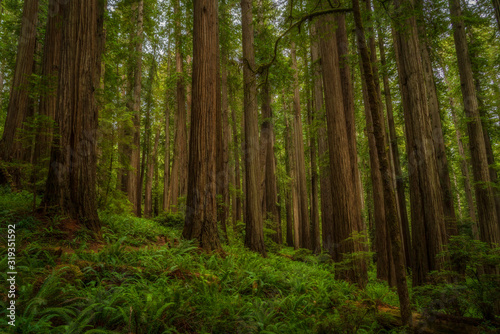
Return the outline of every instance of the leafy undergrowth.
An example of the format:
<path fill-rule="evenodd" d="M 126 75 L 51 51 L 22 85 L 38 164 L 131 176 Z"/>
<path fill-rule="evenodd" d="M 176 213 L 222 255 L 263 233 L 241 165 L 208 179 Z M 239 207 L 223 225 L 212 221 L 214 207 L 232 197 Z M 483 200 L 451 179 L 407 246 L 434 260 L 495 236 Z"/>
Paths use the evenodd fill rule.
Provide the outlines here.
<path fill-rule="evenodd" d="M 16 223 L 17 271 L 16 328 L 9 327 L 15 333 L 276 333 L 374 333 L 398 332 L 397 329 L 383 328 L 385 315 L 378 312 L 377 305 L 398 306 L 397 295 L 383 283 L 377 281 L 372 270 L 370 274 L 370 282 L 364 291 L 343 281 L 335 280 L 333 267 L 327 256 L 313 256 L 303 250 L 295 251 L 289 248 L 283 248 L 265 258 L 249 251 L 236 241 L 224 247 L 224 253 L 211 255 L 201 252 L 194 243 L 180 239 L 182 219 L 173 215 L 167 215 L 151 220 L 101 213 L 104 228 L 101 241 L 96 241 L 88 231 L 72 228 L 72 223 L 63 217 L 54 217 L 49 220 L 34 216 L 28 212 L 32 198 L 22 193 L 0 193 L 0 213 L 3 218 L 1 236 L 0 327 L 9 328 L 5 311 L 8 305 L 6 273 L 7 264 L 6 225 Z"/>

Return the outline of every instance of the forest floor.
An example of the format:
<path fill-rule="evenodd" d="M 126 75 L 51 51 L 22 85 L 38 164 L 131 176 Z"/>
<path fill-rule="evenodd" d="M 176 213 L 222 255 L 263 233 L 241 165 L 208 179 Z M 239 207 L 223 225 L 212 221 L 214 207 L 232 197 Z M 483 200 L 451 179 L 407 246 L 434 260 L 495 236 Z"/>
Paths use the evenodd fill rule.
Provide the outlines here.
<path fill-rule="evenodd" d="M 103 227 L 101 238 L 96 238 L 88 231 L 61 217 L 44 218 L 30 213 L 31 194 L 0 192 L 1 241 L 0 326 L 7 333 L 220 333 L 397 333 L 405 331 L 398 324 L 398 300 L 396 292 L 385 283 L 376 279 L 373 264 L 369 273 L 369 283 L 363 291 L 354 285 L 335 279 L 334 266 L 326 254 L 315 256 L 306 251 L 268 244 L 269 254 L 267 258 L 246 250 L 235 235 L 230 235 L 230 244 L 225 243 L 223 253 L 205 255 L 193 242 L 180 239 L 183 220 L 179 215 L 164 215 L 152 220 L 101 212 Z M 9 302 L 7 276 L 7 224 L 15 224 L 17 286 L 15 328 L 8 325 L 7 308 Z M 415 306 L 415 317 L 420 333 L 433 333 L 436 314 L 429 313 L 417 302 Z M 495 333 L 496 329 L 490 324 L 480 322 L 469 328 L 473 332 Z"/>

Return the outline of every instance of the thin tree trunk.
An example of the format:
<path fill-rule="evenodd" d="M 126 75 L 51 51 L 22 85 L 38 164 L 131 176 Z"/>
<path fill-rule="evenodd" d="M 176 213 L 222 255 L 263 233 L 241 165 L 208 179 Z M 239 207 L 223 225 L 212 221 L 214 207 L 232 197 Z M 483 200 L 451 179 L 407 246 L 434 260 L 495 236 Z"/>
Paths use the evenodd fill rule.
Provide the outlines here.
<path fill-rule="evenodd" d="M 298 223 L 300 219 L 300 213 L 298 195 L 299 197 L 299 185 L 297 179 L 297 175 L 296 152 L 295 148 L 293 122 L 290 125 L 286 114 L 288 110 L 283 92 L 284 111 L 286 128 L 286 137 L 285 148 L 287 153 L 288 173 L 291 179 L 290 184 L 290 215 L 287 214 L 287 245 L 292 246 L 296 249 L 299 249 L 300 245 L 299 239 L 300 229 Z"/>
<path fill-rule="evenodd" d="M 295 44 L 292 40 L 291 48 L 292 68 L 294 72 L 294 97 L 293 101 L 294 115 L 294 144 L 295 152 L 298 189 L 298 201 L 300 216 L 298 224 L 299 226 L 299 247 L 309 249 L 311 249 L 311 244 L 308 205 L 308 199 L 305 164 L 304 150 L 303 133 L 299 86 L 297 61 L 296 56 Z"/>
<path fill-rule="evenodd" d="M 240 163 L 239 150 L 240 147 L 238 134 L 237 130 L 237 126 L 236 113 L 233 107 L 231 109 L 232 129 L 233 133 L 234 153 L 233 151 L 235 163 L 235 187 L 236 193 L 234 197 L 235 207 L 233 214 L 233 228 L 237 227 L 236 226 L 236 222 L 241 220 L 242 212 L 241 189 Z"/>
<path fill-rule="evenodd" d="M 352 0 L 353 8 L 358 44 L 358 49 L 361 54 L 369 100 L 371 116 L 372 116 L 374 133 L 382 177 L 384 200 L 386 211 L 387 226 L 390 232 L 392 254 L 395 266 L 396 282 L 400 305 L 402 324 L 406 326 L 412 326 L 412 316 L 406 278 L 406 274 L 403 256 L 401 246 L 401 233 L 397 214 L 396 201 L 389 164 L 388 155 L 386 148 L 385 132 L 384 130 L 385 124 L 382 111 L 380 104 L 379 96 L 376 91 L 375 79 L 373 75 L 372 65 L 365 38 L 365 34 L 362 22 L 360 9 L 358 0 Z"/>
<path fill-rule="evenodd" d="M 130 80 L 132 98 L 128 102 L 128 108 L 132 114 L 133 125 L 131 129 L 126 128 L 126 133 L 131 139 L 132 146 L 128 144 L 125 150 L 130 163 L 131 169 L 124 175 L 127 183 L 126 189 L 128 194 L 128 198 L 134 208 L 134 213 L 137 217 L 141 215 L 142 192 L 141 181 L 140 144 L 140 109 L 141 99 L 140 101 L 142 86 L 141 82 L 142 76 L 142 51 L 143 29 L 143 0 L 140 0 L 134 3 L 134 15 L 138 15 L 133 20 L 136 24 L 136 28 L 135 35 L 132 39 L 134 43 L 133 62 L 133 69 Z"/>
<path fill-rule="evenodd" d="M 164 174 L 163 193 L 163 204 L 162 206 L 164 211 L 168 211 L 169 207 L 170 199 L 169 195 L 170 175 L 170 111 L 168 97 L 169 93 L 168 89 L 166 93 L 165 106 L 165 130 L 164 128 L 165 134 L 165 146 L 164 165 L 163 176 Z"/>
<path fill-rule="evenodd" d="M 484 138 L 483 128 L 481 122 L 476 89 L 474 82 L 471 63 L 468 52 L 468 47 L 460 3 L 458 0 L 449 0 L 450 10 L 453 25 L 455 46 L 457 54 L 458 65 L 465 112 L 468 119 L 467 124 L 475 185 L 476 201 L 478 213 L 478 220 L 481 240 L 490 244 L 500 243 L 500 234 L 497 214 L 495 206 L 494 196 L 494 192 L 489 182 L 491 181 L 488 166 L 487 155 Z"/>
<path fill-rule="evenodd" d="M 317 149 L 316 145 L 317 141 L 317 132 L 315 128 L 315 119 L 312 106 L 312 99 L 308 96 L 308 123 L 310 131 L 309 136 L 310 155 L 311 165 L 311 226 L 312 228 L 311 233 L 311 244 L 313 253 L 317 254 L 321 253 L 321 242 L 319 220 L 319 210 L 318 187 L 318 178 L 317 155 Z"/>
<path fill-rule="evenodd" d="M 215 129 L 216 133 L 216 191 L 218 199 L 217 212 L 217 220 L 221 225 L 224 239 L 228 242 L 227 228 L 226 223 L 228 203 L 228 184 L 227 153 L 227 144 L 226 133 L 224 127 L 224 118 L 227 112 L 228 103 L 227 96 L 227 81 L 226 58 L 224 54 L 222 57 L 222 65 L 221 62 L 221 52 L 219 46 L 217 54 L 217 96 L 216 125 Z M 219 45 L 219 32 L 217 35 L 217 45 Z"/>
<path fill-rule="evenodd" d="M 389 79 L 386 71 L 383 71 L 383 77 L 384 93 L 386 106 L 389 131 L 390 144 L 393 160 L 395 176 L 396 176 L 396 186 L 399 214 L 402 230 L 403 247 L 405 256 L 405 262 L 407 267 L 411 267 L 411 239 L 406 202 L 405 188 L 403 175 L 400 162 L 400 156 L 393 112 L 392 98 L 390 88 Z M 381 65 L 385 68 L 387 65 L 385 56 L 385 52 L 383 30 L 379 28 L 378 30 Z"/>
<path fill-rule="evenodd" d="M 185 224 L 182 236 L 187 239 L 197 239 L 201 247 L 206 251 L 219 250 L 221 247 L 218 234 L 217 225 L 216 180 L 216 135 L 214 131 L 216 124 L 217 67 L 218 39 L 217 23 L 218 19 L 218 6 L 216 0 L 194 0 L 193 54 L 192 99 L 191 127 L 189 159 L 188 187 Z"/>
<path fill-rule="evenodd" d="M 174 15 L 176 16 L 175 31 L 176 67 L 177 84 L 176 97 L 177 105 L 175 125 L 176 132 L 175 137 L 172 172 L 169 192 L 170 202 L 170 210 L 175 211 L 178 209 L 178 197 L 186 195 L 187 167 L 187 150 L 188 144 L 187 140 L 186 119 L 186 96 L 183 75 L 183 55 L 181 51 L 181 28 L 180 23 L 181 21 L 179 5 L 179 0 L 174 3 Z"/>
<path fill-rule="evenodd" d="M 255 67 L 254 39 L 252 17 L 252 0 L 241 0 L 242 16 L 242 25 L 243 57 L 245 61 L 243 68 L 244 94 L 245 141 L 245 149 L 244 154 L 245 158 L 246 190 L 246 195 L 245 222 L 246 226 L 245 241 L 245 246 L 252 250 L 260 253 L 265 256 L 266 252 L 264 242 L 263 224 L 261 210 L 261 206 L 259 202 L 258 167 L 259 156 L 257 100 L 257 91 L 256 78 L 254 73 Z"/>
<path fill-rule="evenodd" d="M 279 244 L 282 244 L 281 231 L 279 221 L 279 216 L 277 203 L 278 201 L 276 177 L 276 168 L 274 148 L 274 139 L 273 116 L 271 108 L 271 97 L 269 84 L 267 81 L 263 86 L 261 91 L 262 99 L 262 113 L 263 121 L 261 127 L 261 151 L 264 151 L 264 156 L 261 154 L 261 158 L 264 163 L 264 168 L 262 169 L 263 177 L 263 201 L 264 219 L 268 219 L 275 225 L 274 228 L 276 233 L 273 237 L 274 241 Z"/>
<path fill-rule="evenodd" d="M 156 164 L 156 160 L 159 142 L 160 130 L 158 126 L 156 131 L 155 136 L 153 151 L 149 154 L 148 159 L 146 179 L 145 194 L 145 217 L 149 218 L 153 217 L 154 212 L 153 211 L 153 184 L 154 172 Z"/>
<path fill-rule="evenodd" d="M 293 229 L 293 220 L 291 192 L 286 186 L 284 190 L 285 198 L 286 225 L 286 245 L 292 248 L 294 244 Z M 285 164 L 287 175 L 291 175 L 290 168 L 290 152 L 289 141 L 291 137 L 290 134 L 290 130 L 288 122 L 285 115 L 285 153 L 286 157 Z"/>

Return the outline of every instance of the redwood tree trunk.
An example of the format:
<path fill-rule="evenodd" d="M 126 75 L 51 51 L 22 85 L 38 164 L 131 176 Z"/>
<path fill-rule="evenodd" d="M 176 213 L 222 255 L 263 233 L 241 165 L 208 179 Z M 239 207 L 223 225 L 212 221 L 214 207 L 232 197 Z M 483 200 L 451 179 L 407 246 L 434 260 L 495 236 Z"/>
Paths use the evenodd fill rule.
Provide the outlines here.
<path fill-rule="evenodd" d="M 292 68 L 294 71 L 294 96 L 293 100 L 294 116 L 294 145 L 295 151 L 298 191 L 298 203 L 300 218 L 298 223 L 299 229 L 299 247 L 309 249 L 311 249 L 311 243 L 310 232 L 308 199 L 305 164 L 304 150 L 303 133 L 299 86 L 298 73 L 295 44 L 292 40 L 291 48 Z"/>
<path fill-rule="evenodd" d="M 60 58 L 61 43 L 62 7 L 57 0 L 50 0 L 49 5 L 49 9 L 44 44 L 42 64 L 42 77 L 46 84 L 47 93 L 40 98 L 39 114 L 55 120 L 57 104 L 57 90 L 58 70 Z M 43 134 L 37 137 L 37 151 L 35 160 L 40 161 L 43 157 L 49 157 L 52 140 L 52 128 L 48 127 L 43 129 Z"/>
<path fill-rule="evenodd" d="M 334 241 L 335 247 L 332 254 L 334 261 L 339 262 L 344 259 L 344 254 L 349 254 L 355 252 L 354 241 L 346 241 L 361 223 L 361 208 L 356 206 L 357 201 L 353 188 L 357 186 L 353 181 L 352 170 L 343 101 L 339 63 L 339 59 L 337 50 L 336 35 L 330 33 L 334 26 L 333 15 L 325 15 L 319 19 L 318 35 L 322 36 L 320 40 L 320 48 L 326 112 L 327 119 L 332 191 L 332 207 L 334 226 L 334 233 L 331 237 Z M 351 268 L 339 272 L 339 276 L 356 283 L 361 286 L 365 285 L 364 278 L 366 274 L 366 268 L 357 265 L 357 261 L 353 261 Z"/>
<path fill-rule="evenodd" d="M 189 239 L 197 239 L 201 248 L 207 251 L 217 250 L 221 249 L 217 228 L 216 177 L 216 135 L 214 131 L 216 125 L 217 63 L 218 41 L 217 34 L 218 7 L 216 0 L 194 0 L 193 61 L 191 127 L 189 158 L 188 189 L 185 226 L 183 232 L 183 237 Z"/>
<path fill-rule="evenodd" d="M 59 73 L 57 118 L 59 134 L 52 149 L 49 176 L 47 180 L 46 191 L 42 203 L 46 208 L 54 206 L 64 214 L 68 215 L 94 232 L 99 232 L 101 225 L 97 214 L 96 201 L 96 153 L 98 122 L 98 111 L 95 99 L 95 91 L 99 86 L 100 55 L 98 41 L 98 31 L 96 22 L 98 15 L 98 0 L 73 0 L 63 8 L 61 58 Z"/>
<path fill-rule="evenodd" d="M 405 262 L 407 267 L 411 267 L 411 240 L 406 203 L 405 186 L 400 161 L 400 156 L 393 112 L 392 98 L 390 88 L 389 80 L 386 70 L 383 73 L 383 79 L 384 93 L 386 106 L 389 131 L 390 145 L 392 153 L 394 168 L 396 179 L 396 188 L 400 221 L 402 229 L 403 246 L 405 257 Z M 384 41 L 383 33 L 382 29 L 378 29 L 380 58 L 382 67 L 386 67 L 386 63 Z"/>
<path fill-rule="evenodd" d="M 334 250 L 333 229 L 334 224 L 333 217 L 331 178 L 331 173 L 329 164 L 327 130 L 323 102 L 323 90 L 319 52 L 317 29 L 317 21 L 311 24 L 311 57 L 314 74 L 313 82 L 314 108 L 316 114 L 321 120 L 318 130 L 318 152 L 319 158 L 320 180 L 321 214 L 322 237 L 323 247 L 328 253 L 333 254 Z"/>
<path fill-rule="evenodd" d="M 426 100 L 426 95 L 415 16 L 411 16 L 404 19 L 404 24 L 410 28 L 398 32 L 399 27 L 395 27 L 393 35 L 395 42 L 401 94 L 405 118 L 406 140 L 409 168 L 413 255 L 412 263 L 413 271 L 413 286 L 425 284 L 429 271 L 438 270 L 442 268 L 442 260 L 436 257 L 443 249 L 443 242 L 442 227 L 444 223 L 444 217 L 442 199 L 436 159 L 431 133 L 431 128 Z M 413 0 L 393 0 L 397 15 L 414 11 Z"/>
<path fill-rule="evenodd" d="M 468 52 L 468 46 L 465 31 L 465 27 L 459 0 L 449 0 L 450 10 L 453 25 L 455 46 L 456 49 L 465 113 L 468 119 L 467 124 L 475 185 L 476 201 L 478 213 L 478 219 L 480 234 L 480 239 L 491 244 L 500 242 L 500 234 L 497 214 L 495 205 L 494 192 L 490 184 L 490 177 L 483 131 L 479 111 L 477 93 L 474 84 L 471 62 Z"/>
<path fill-rule="evenodd" d="M 457 223 L 450 177 L 442 128 L 440 112 L 440 108 L 431 60 L 427 43 L 427 35 L 425 27 L 423 5 L 423 0 L 417 0 L 417 6 L 419 10 L 419 18 L 420 48 L 422 60 L 429 112 L 431 117 L 432 133 L 436 155 L 439 177 L 443 199 L 446 230 L 444 232 L 447 237 L 459 234 L 458 233 Z"/>
<path fill-rule="evenodd" d="M 176 66 L 177 84 L 176 97 L 177 105 L 175 126 L 176 130 L 174 148 L 174 156 L 169 193 L 171 210 L 176 211 L 178 203 L 178 198 L 186 194 L 187 167 L 187 150 L 188 146 L 186 124 L 186 95 L 183 74 L 183 55 L 181 51 L 181 28 L 180 23 L 182 18 L 180 17 L 179 0 L 176 0 L 174 7 L 174 13 L 176 16 L 175 30 L 176 58 Z"/>
<path fill-rule="evenodd" d="M 233 155 L 234 153 L 235 167 L 235 187 L 236 193 L 234 197 L 235 207 L 233 214 L 233 228 L 236 227 L 236 222 L 241 220 L 242 212 L 241 189 L 240 163 L 239 150 L 240 149 L 238 132 L 237 131 L 237 127 L 236 114 L 234 108 L 231 108 L 232 129 L 233 133 L 234 150 Z"/>
<path fill-rule="evenodd" d="M 257 91 L 256 79 L 254 73 L 255 67 L 254 38 L 252 18 L 252 0 L 241 0 L 242 18 L 242 25 L 243 57 L 245 60 L 243 68 L 244 94 L 244 112 L 245 134 L 245 149 L 244 154 L 245 158 L 246 192 L 245 222 L 246 226 L 245 241 L 245 246 L 266 256 L 264 242 L 263 223 L 261 211 L 258 176 L 259 163 L 259 139 L 258 132 Z"/>
<path fill-rule="evenodd" d="M 366 83 L 370 108 L 370 112 L 372 117 L 374 134 L 382 178 L 384 202 L 386 211 L 387 226 L 390 232 L 392 254 L 395 266 L 396 283 L 400 304 L 402 324 L 405 326 L 411 326 L 412 322 L 412 316 L 406 278 L 403 253 L 401 247 L 401 233 L 398 219 L 395 195 L 389 164 L 388 153 L 386 149 L 385 131 L 384 130 L 385 124 L 379 98 L 376 89 L 371 60 L 369 54 L 362 22 L 360 8 L 358 0 L 352 0 L 358 45 L 358 50 L 361 55 Z"/>
<path fill-rule="evenodd" d="M 10 183 L 16 187 L 19 185 L 18 174 L 19 172 L 14 169 L 9 168 L 5 163 L 9 163 L 22 157 L 22 145 L 17 141 L 18 137 L 18 129 L 21 128 L 29 112 L 30 107 L 29 88 L 29 81 L 33 72 L 34 60 L 34 56 L 36 45 L 36 31 L 38 16 L 38 12 L 39 0 L 25 0 L 24 3 L 20 35 L 18 40 L 16 64 L 15 65 L 12 84 L 10 91 L 10 96 L 3 134 L 0 143 L 0 184 L 5 184 Z"/>

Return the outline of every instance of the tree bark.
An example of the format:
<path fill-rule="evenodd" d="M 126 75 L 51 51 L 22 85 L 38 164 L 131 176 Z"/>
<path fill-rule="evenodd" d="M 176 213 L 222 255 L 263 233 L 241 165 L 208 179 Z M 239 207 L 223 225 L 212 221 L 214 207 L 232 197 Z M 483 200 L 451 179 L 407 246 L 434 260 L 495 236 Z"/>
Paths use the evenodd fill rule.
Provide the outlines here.
<path fill-rule="evenodd" d="M 390 142 L 396 179 L 396 186 L 398 205 L 398 211 L 402 229 L 403 246 L 405 257 L 405 262 L 407 267 L 411 267 L 411 236 L 409 226 L 407 209 L 406 205 L 405 184 L 400 162 L 400 155 L 398 145 L 398 141 L 394 119 L 392 99 L 390 88 L 389 79 L 387 74 L 384 70 L 383 75 L 384 94 L 386 106 Z M 378 29 L 380 58 L 382 67 L 386 68 L 387 64 L 385 54 L 384 39 L 382 29 Z"/>
<path fill-rule="evenodd" d="M 60 56 L 61 43 L 62 7 L 57 0 L 49 0 L 48 16 L 44 44 L 42 63 L 42 77 L 47 88 L 47 93 L 40 98 L 39 114 L 45 116 L 51 120 L 55 120 L 57 104 L 57 85 Z M 43 134 L 38 135 L 36 141 L 37 149 L 35 161 L 40 161 L 44 158 L 49 157 L 52 140 L 53 127 L 47 126 L 42 130 Z"/>
<path fill-rule="evenodd" d="M 339 61 L 335 34 L 332 34 L 334 26 L 333 14 L 320 17 L 318 31 L 321 36 L 320 41 L 320 50 L 323 75 L 323 82 L 327 120 L 332 192 L 332 201 L 334 228 L 334 235 L 330 237 L 334 240 L 334 250 L 332 256 L 335 262 L 341 262 L 344 258 L 344 254 L 350 254 L 356 251 L 353 240 L 347 240 L 360 225 L 361 215 L 361 208 L 356 206 L 357 200 L 352 189 L 357 186 L 353 181 L 352 170 L 343 101 Z M 357 283 L 361 286 L 365 285 L 366 268 L 358 265 L 357 261 L 353 261 L 351 268 L 340 271 L 339 276 L 353 282 Z"/>
<path fill-rule="evenodd" d="M 228 191 L 229 182 L 228 167 L 228 156 L 227 147 L 228 143 L 227 134 L 227 128 L 224 127 L 227 122 L 228 96 L 227 87 L 227 68 L 226 70 L 227 59 L 225 54 L 220 55 L 226 50 L 221 51 L 218 47 L 217 76 L 218 82 L 217 93 L 216 132 L 216 145 L 217 149 L 216 156 L 216 173 L 217 177 L 216 181 L 217 203 L 218 201 L 217 212 L 217 220 L 221 225 L 225 240 L 228 240 L 226 221 L 229 204 Z M 217 45 L 219 45 L 219 38 L 217 38 Z M 219 34 L 219 28 L 217 28 Z"/>
<path fill-rule="evenodd" d="M 182 236 L 187 239 L 197 239 L 201 247 L 206 251 L 219 250 L 221 247 L 218 234 L 217 225 L 216 180 L 216 135 L 214 131 L 216 124 L 217 67 L 218 39 L 217 23 L 218 19 L 217 0 L 194 0 L 193 56 L 192 97 L 189 158 L 188 187 L 185 224 Z"/>
<path fill-rule="evenodd" d="M 373 127 L 382 178 L 385 213 L 387 221 L 387 226 L 390 232 L 392 255 L 395 264 L 396 284 L 400 303 L 401 317 L 404 326 L 412 326 L 412 316 L 406 278 L 403 253 L 401 247 L 401 233 L 398 218 L 395 195 L 386 147 L 385 132 L 384 130 L 385 124 L 378 94 L 376 90 L 375 80 L 373 73 L 372 65 L 365 38 L 365 34 L 362 22 L 360 8 L 358 0 L 352 0 L 358 46 L 358 50 L 361 55 L 365 76 L 371 115 L 373 122 Z"/>
<path fill-rule="evenodd" d="M 495 206 L 494 193 L 490 183 L 490 178 L 483 129 L 481 122 L 478 104 L 477 94 L 474 82 L 471 63 L 469 56 L 464 24 L 459 0 L 449 0 L 450 11 L 454 34 L 455 47 L 457 55 L 458 64 L 462 93 L 464 101 L 464 109 L 468 120 L 467 124 L 475 185 L 476 201 L 478 213 L 478 220 L 481 240 L 490 244 L 500 243 L 500 234 L 497 214 Z"/>
<path fill-rule="evenodd" d="M 235 112 L 234 108 L 231 108 L 232 129 L 233 133 L 234 150 L 235 170 L 235 187 L 236 193 L 233 199 L 235 204 L 235 207 L 233 211 L 233 228 L 236 227 L 236 222 L 241 221 L 242 213 L 241 188 L 240 163 L 239 150 L 240 146 L 237 128 L 236 112 Z"/>
<path fill-rule="evenodd" d="M 313 82 L 314 107 L 316 116 L 321 119 L 318 131 L 318 148 L 320 176 L 321 217 L 322 224 L 322 237 L 323 247 L 328 253 L 333 254 L 334 250 L 333 229 L 334 224 L 333 217 L 332 195 L 331 182 L 331 174 L 329 164 L 327 131 L 326 126 L 326 120 L 323 103 L 323 89 L 321 73 L 321 60 L 319 57 L 319 51 L 317 29 L 318 22 L 316 21 L 311 24 L 311 58 L 314 75 Z"/>
<path fill-rule="evenodd" d="M 396 48 L 397 60 L 401 93 L 405 118 L 406 140 L 409 168 L 412 232 L 413 258 L 412 262 L 413 274 L 413 286 L 419 286 L 426 282 L 428 273 L 433 270 L 438 270 L 442 268 L 442 258 L 436 258 L 443 249 L 443 236 L 441 232 L 444 221 L 442 198 L 433 141 L 431 135 L 431 128 L 426 100 L 426 95 L 423 72 L 420 54 L 416 21 L 414 15 L 404 19 L 404 25 L 410 28 L 401 30 L 398 22 L 394 22 L 394 31 L 393 35 Z M 414 11 L 414 5 L 412 0 L 393 0 L 397 15 Z"/>
<path fill-rule="evenodd" d="M 169 192 L 170 202 L 170 210 L 175 211 L 178 209 L 178 197 L 186 195 L 187 167 L 187 150 L 188 144 L 187 140 L 186 119 L 186 95 L 183 74 L 183 55 L 181 51 L 181 21 L 179 5 L 179 0 L 174 3 L 174 14 L 176 17 L 175 29 L 176 69 L 177 82 L 176 97 L 177 105 L 175 125 L 176 130 L 175 137 L 172 172 Z"/>
<path fill-rule="evenodd" d="M 9 184 L 17 188 L 20 184 L 19 175 L 19 170 L 11 168 L 7 164 L 22 157 L 22 145 L 17 141 L 19 137 L 18 129 L 21 128 L 29 112 L 30 107 L 29 88 L 29 81 L 33 72 L 35 47 L 36 47 L 36 40 L 39 0 L 26 0 L 24 3 L 20 35 L 18 40 L 16 64 L 15 65 L 7 112 L 3 134 L 0 143 L 0 184 Z"/>
<path fill-rule="evenodd" d="M 162 207 L 164 211 L 168 211 L 169 207 L 170 199 L 169 195 L 170 175 L 170 110 L 168 98 L 170 92 L 167 88 L 165 100 L 165 126 L 164 124 L 165 130 L 165 146 L 164 165 L 163 176 L 164 174 L 163 193 L 163 203 Z M 170 57 L 168 61 L 169 65 L 168 67 L 170 70 Z"/>
<path fill-rule="evenodd" d="M 68 215 L 89 229 L 98 233 L 101 227 L 97 212 L 96 201 L 96 152 L 98 121 L 98 111 L 94 93 L 99 84 L 100 58 L 97 23 L 98 13 L 98 0 L 73 0 L 63 7 L 61 57 L 59 73 L 57 118 L 59 133 L 52 148 L 49 175 L 47 181 L 45 194 L 41 206 L 47 208 L 54 206 L 64 214 Z"/>
<path fill-rule="evenodd" d="M 458 235 L 457 221 L 455 211 L 447 158 L 442 128 L 440 112 L 440 108 L 431 60 L 427 42 L 427 36 L 424 19 L 423 0 L 417 0 L 416 3 L 419 13 L 419 19 L 418 24 L 420 49 L 422 60 L 429 112 L 431 117 L 432 135 L 435 150 L 440 183 L 444 206 L 443 209 L 445 217 L 445 231 L 443 231 L 447 239 L 451 236 Z"/>
<path fill-rule="evenodd" d="M 245 146 L 244 157 L 245 155 L 246 195 L 245 222 L 246 226 L 245 241 L 245 246 L 252 250 L 260 253 L 265 256 L 266 252 L 264 242 L 263 224 L 261 210 L 259 188 L 258 166 L 259 156 L 257 100 L 257 88 L 255 74 L 255 65 L 254 40 L 252 16 L 252 0 L 241 0 L 242 18 L 242 29 L 243 53 L 244 63 L 243 70 L 244 92 Z"/>
<path fill-rule="evenodd" d="M 294 144 L 295 152 L 298 189 L 298 201 L 300 216 L 298 223 L 299 229 L 299 247 L 309 249 L 311 249 L 308 197 L 307 189 L 305 163 L 304 151 L 303 132 L 299 87 L 298 72 L 295 43 L 292 40 L 291 49 L 292 69 L 294 72 L 294 96 L 293 100 L 294 116 Z"/>
<path fill-rule="evenodd" d="M 318 187 L 318 178 L 317 155 L 317 132 L 315 128 L 315 119 L 312 106 L 312 100 L 309 95 L 308 100 L 308 112 L 309 138 L 310 154 L 311 166 L 310 164 L 311 172 L 311 229 L 311 244 L 313 253 L 317 254 L 321 253 L 321 242 L 319 220 L 319 210 Z"/>

